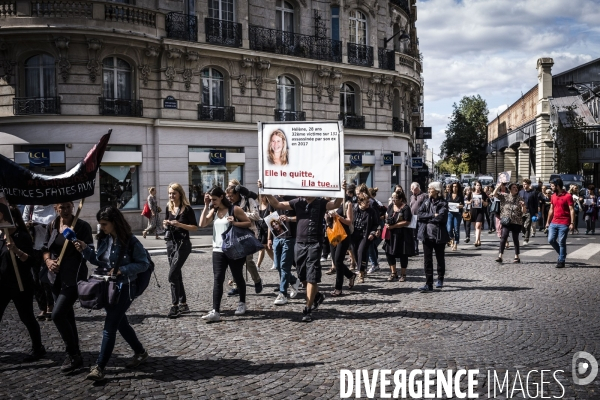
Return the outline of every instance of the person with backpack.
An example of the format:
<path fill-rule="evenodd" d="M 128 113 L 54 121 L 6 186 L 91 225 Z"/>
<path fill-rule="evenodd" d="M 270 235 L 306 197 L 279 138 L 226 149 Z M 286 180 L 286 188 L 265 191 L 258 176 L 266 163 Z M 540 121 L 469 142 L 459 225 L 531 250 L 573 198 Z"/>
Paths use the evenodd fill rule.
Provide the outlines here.
<path fill-rule="evenodd" d="M 150 261 L 147 253 L 140 241 L 132 233 L 131 228 L 121 212 L 115 206 L 108 206 L 98 211 L 96 218 L 102 231 L 96 236 L 98 241 L 97 248 L 80 240 L 74 240 L 75 247 L 87 261 L 98 267 L 93 274 L 98 275 L 116 277 L 116 282 L 120 292 L 117 304 L 113 306 L 105 306 L 106 314 L 100 351 L 96 364 L 90 368 L 90 372 L 86 378 L 95 381 L 101 381 L 105 379 L 105 369 L 112 354 L 115 345 L 117 330 L 133 350 L 134 354 L 126 365 L 127 368 L 134 368 L 138 366 L 148 358 L 148 354 L 138 338 L 133 328 L 128 321 L 126 313 L 137 294 L 136 277 L 150 268 Z"/>

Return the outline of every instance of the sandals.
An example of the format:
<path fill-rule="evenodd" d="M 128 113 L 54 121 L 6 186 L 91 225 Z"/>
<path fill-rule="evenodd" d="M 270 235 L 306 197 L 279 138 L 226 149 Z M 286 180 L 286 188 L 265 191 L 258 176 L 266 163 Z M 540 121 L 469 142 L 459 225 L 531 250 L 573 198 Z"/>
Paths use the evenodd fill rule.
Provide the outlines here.
<path fill-rule="evenodd" d="M 503 262 L 502 257 L 498 257 L 495 261 L 499 263 L 502 263 Z"/>
<path fill-rule="evenodd" d="M 146 239 L 147 234 L 144 230 L 143 234 L 143 238 Z"/>
<path fill-rule="evenodd" d="M 406 275 L 401 275 L 399 279 L 399 282 L 406 282 Z"/>
<path fill-rule="evenodd" d="M 392 282 L 398 280 L 398 276 L 397 273 L 391 273 L 387 280 L 388 282 Z"/>
<path fill-rule="evenodd" d="M 480 247 L 481 246 L 481 242 L 477 242 L 473 245 L 476 247 Z"/>
<path fill-rule="evenodd" d="M 333 297 L 339 297 L 343 294 L 342 291 L 335 290 L 331 292 L 330 291 L 330 295 Z"/>
<path fill-rule="evenodd" d="M 365 279 L 365 275 L 364 271 L 361 271 L 359 276 L 358 277 L 358 283 L 364 283 Z"/>
<path fill-rule="evenodd" d="M 332 275 L 336 274 L 336 270 L 335 268 L 331 268 L 330 270 L 325 273 L 328 275 Z"/>
<path fill-rule="evenodd" d="M 349 289 L 352 289 L 354 287 L 356 278 L 357 278 L 357 274 L 355 273 L 350 279 L 349 277 L 349 281 L 348 285 Z"/>
<path fill-rule="evenodd" d="M 514 260 L 513 258 L 513 263 L 521 263 L 521 262 L 520 258 L 515 258 Z"/>

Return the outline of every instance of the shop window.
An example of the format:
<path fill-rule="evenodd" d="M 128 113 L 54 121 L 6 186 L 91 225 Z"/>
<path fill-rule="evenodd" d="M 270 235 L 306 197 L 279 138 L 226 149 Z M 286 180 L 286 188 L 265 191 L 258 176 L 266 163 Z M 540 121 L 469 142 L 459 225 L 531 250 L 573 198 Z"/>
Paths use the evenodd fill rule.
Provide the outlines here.
<path fill-rule="evenodd" d="M 347 184 L 351 183 L 357 185 L 357 186 L 363 183 L 369 187 L 373 186 L 373 166 L 352 166 L 348 164 L 344 168 L 344 174 Z"/>
<path fill-rule="evenodd" d="M 102 207 L 111 205 L 123 210 L 132 209 L 139 209 L 139 170 L 138 166 L 115 166 L 100 166 L 100 206 Z"/>
<path fill-rule="evenodd" d="M 208 192 L 212 187 L 217 186 L 225 189 L 229 181 L 235 179 L 239 181 L 243 184 L 243 165 L 237 164 L 223 166 L 201 165 L 189 165 L 189 200 L 192 205 L 204 205 L 204 194 Z"/>

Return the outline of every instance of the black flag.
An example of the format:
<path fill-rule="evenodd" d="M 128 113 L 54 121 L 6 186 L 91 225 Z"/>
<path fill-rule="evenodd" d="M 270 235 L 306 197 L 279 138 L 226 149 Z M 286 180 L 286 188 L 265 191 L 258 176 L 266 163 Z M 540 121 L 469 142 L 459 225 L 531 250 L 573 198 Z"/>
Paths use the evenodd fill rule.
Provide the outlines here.
<path fill-rule="evenodd" d="M 111 135 L 112 129 L 100 139 L 100 140 L 88 153 L 85 158 L 70 170 L 62 174 L 55 176 L 44 175 L 35 173 L 5 157 L 0 154 L 0 190 L 4 193 L 11 204 L 29 205 L 52 204 L 77 200 L 93 195 L 97 172 Z"/>

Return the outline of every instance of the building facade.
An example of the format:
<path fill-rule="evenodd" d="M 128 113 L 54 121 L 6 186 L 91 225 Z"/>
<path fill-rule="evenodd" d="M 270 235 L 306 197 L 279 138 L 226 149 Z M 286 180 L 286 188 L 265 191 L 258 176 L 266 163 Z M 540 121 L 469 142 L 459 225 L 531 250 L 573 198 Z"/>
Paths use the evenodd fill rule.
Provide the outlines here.
<path fill-rule="evenodd" d="M 139 216 L 149 186 L 156 186 L 160 204 L 166 203 L 168 184 L 179 181 L 186 189 L 193 206 L 201 207 L 204 192 L 214 184 L 226 185 L 234 177 L 255 190 L 258 173 L 257 127 L 258 121 L 343 120 L 346 152 L 346 180 L 379 187 L 382 197 L 389 195 L 393 183 L 410 184 L 412 172 L 407 165 L 415 149 L 414 128 L 423 124 L 421 63 L 415 22 L 417 18 L 416 0 L 371 1 L 243 0 L 190 0 L 186 1 L 138 0 L 133 4 L 87 0 L 66 1 L 2 1 L 0 41 L 0 153 L 26 166 L 31 150 L 44 149 L 50 153 L 50 164 L 37 170 L 42 173 L 57 174 L 74 166 L 109 128 L 114 131 L 97 180 L 96 196 L 87 200 L 82 216 L 91 221 L 98 207 L 112 203 L 123 210 L 134 228 L 139 229 L 145 221 Z M 209 153 L 213 149 L 227 150 L 227 166 L 210 166 Z M 349 154 L 362 153 L 363 165 L 350 167 Z M 384 153 L 394 154 L 394 165 L 383 165 Z"/>

